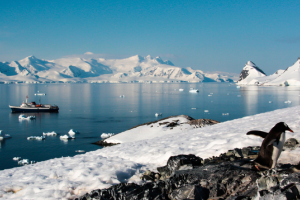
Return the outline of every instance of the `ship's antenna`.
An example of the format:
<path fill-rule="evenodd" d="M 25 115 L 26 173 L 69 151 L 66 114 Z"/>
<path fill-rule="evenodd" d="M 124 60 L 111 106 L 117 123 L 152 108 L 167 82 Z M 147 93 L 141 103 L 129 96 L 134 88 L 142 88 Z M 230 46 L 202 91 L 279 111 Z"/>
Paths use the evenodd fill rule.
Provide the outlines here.
<path fill-rule="evenodd" d="M 27 104 L 28 96 L 28 95 L 26 95 L 26 102 Z"/>

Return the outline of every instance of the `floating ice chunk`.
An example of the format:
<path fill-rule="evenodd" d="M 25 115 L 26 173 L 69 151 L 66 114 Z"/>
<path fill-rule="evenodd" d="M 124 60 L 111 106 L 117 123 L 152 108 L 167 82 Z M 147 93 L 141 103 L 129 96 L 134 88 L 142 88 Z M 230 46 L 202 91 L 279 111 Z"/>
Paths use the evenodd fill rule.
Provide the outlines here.
<path fill-rule="evenodd" d="M 33 119 L 37 118 L 34 116 L 30 116 L 26 117 L 25 115 L 19 115 L 19 119 L 22 120 L 26 120 Z"/>
<path fill-rule="evenodd" d="M 269 101 L 269 103 L 272 103 L 272 101 Z"/>
<path fill-rule="evenodd" d="M 237 97 L 241 97 L 241 95 L 237 95 Z"/>
<path fill-rule="evenodd" d="M 60 139 L 66 140 L 70 139 L 74 139 L 76 138 L 68 135 L 62 135 L 64 136 L 60 136 Z"/>
<path fill-rule="evenodd" d="M 210 93 L 208 96 L 212 96 Z"/>
<path fill-rule="evenodd" d="M 21 160 L 21 157 L 14 157 L 13 159 L 14 161 L 18 161 Z"/>
<path fill-rule="evenodd" d="M 44 93 L 36 93 L 33 95 L 43 96 L 47 94 Z"/>
<path fill-rule="evenodd" d="M 31 136 L 26 138 L 28 139 L 26 140 L 44 140 L 45 138 L 45 136 Z"/>
<path fill-rule="evenodd" d="M 190 88 L 189 92 L 192 93 L 198 93 L 200 91 L 198 89 Z"/>
<path fill-rule="evenodd" d="M 190 108 L 193 109 L 198 109 L 196 108 Z"/>
<path fill-rule="evenodd" d="M 8 134 L 2 135 L 2 130 L 0 130 L 0 140 L 7 139 L 7 138 L 11 138 L 12 137 Z"/>
<path fill-rule="evenodd" d="M 124 98 L 126 96 L 124 95 L 120 95 L 120 98 Z"/>
<path fill-rule="evenodd" d="M 101 134 L 101 138 L 105 139 L 103 138 L 108 138 L 114 135 L 114 133 L 103 133 Z"/>
<path fill-rule="evenodd" d="M 284 103 L 288 104 L 293 103 L 289 100 L 285 101 Z"/>
<path fill-rule="evenodd" d="M 23 165 L 28 165 L 29 164 L 29 160 L 28 159 L 25 159 L 18 161 L 18 164 Z"/>
<path fill-rule="evenodd" d="M 70 129 L 69 133 L 68 131 L 69 135 L 72 135 L 79 134 L 79 132 L 75 130 L 71 129 Z"/>
<path fill-rule="evenodd" d="M 156 117 L 161 116 L 162 116 L 162 113 L 155 113 L 155 115 Z"/>
<path fill-rule="evenodd" d="M 50 132 L 48 132 L 44 133 L 43 131 L 43 136 L 57 136 L 57 133 L 54 131 Z"/>
<path fill-rule="evenodd" d="M 222 115 L 226 116 L 230 114 L 228 113 L 222 113 Z"/>
<path fill-rule="evenodd" d="M 235 86 L 238 88 L 240 88 L 240 86 Z"/>
<path fill-rule="evenodd" d="M 179 91 L 184 91 L 184 89 L 180 88 Z"/>
<path fill-rule="evenodd" d="M 208 113 L 210 111 L 208 110 L 204 110 L 204 112 Z"/>
<path fill-rule="evenodd" d="M 74 152 L 83 153 L 86 151 L 82 150 L 77 150 Z"/>

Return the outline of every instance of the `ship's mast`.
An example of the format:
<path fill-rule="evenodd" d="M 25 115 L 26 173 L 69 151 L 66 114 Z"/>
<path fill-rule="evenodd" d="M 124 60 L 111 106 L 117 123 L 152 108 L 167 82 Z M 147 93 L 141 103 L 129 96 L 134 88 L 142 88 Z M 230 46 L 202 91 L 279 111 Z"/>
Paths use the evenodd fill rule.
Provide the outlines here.
<path fill-rule="evenodd" d="M 27 104 L 28 96 L 28 95 L 26 95 L 26 102 Z"/>

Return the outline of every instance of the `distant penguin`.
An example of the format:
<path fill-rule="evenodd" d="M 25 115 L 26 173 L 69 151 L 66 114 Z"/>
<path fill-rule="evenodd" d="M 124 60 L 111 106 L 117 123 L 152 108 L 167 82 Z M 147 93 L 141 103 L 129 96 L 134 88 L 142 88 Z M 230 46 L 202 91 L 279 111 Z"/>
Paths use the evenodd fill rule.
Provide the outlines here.
<path fill-rule="evenodd" d="M 286 130 L 293 132 L 288 126 L 287 124 L 283 122 L 279 122 L 271 129 L 269 133 L 268 133 L 261 131 L 250 131 L 246 134 L 249 135 L 255 135 L 264 138 L 258 156 L 254 161 L 255 166 L 259 171 L 261 167 L 263 169 L 268 169 L 275 168 L 277 164 L 277 161 L 281 153 L 286 138 L 285 133 Z"/>

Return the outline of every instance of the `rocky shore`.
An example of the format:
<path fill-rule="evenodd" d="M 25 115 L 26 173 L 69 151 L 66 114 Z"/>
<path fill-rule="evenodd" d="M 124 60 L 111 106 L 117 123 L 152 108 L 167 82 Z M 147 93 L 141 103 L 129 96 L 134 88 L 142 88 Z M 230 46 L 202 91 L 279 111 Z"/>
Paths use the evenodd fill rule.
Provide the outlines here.
<path fill-rule="evenodd" d="M 184 199 L 235 200 L 257 200 L 277 199 L 281 200 L 300 199 L 300 165 L 283 164 L 279 164 L 276 169 L 263 171 L 257 171 L 252 162 L 257 155 L 260 147 L 246 147 L 241 149 L 237 148 L 229 151 L 218 156 L 205 159 L 192 155 L 179 155 L 170 157 L 167 162 L 166 166 L 158 167 L 156 172 L 146 171 L 141 178 L 145 182 L 141 186 L 134 183 L 122 183 L 109 187 L 111 188 L 94 190 L 78 198 L 78 200 L 99 199 L 105 200 L 116 199 Z M 299 147 L 299 142 L 295 139 L 291 138 L 285 142 L 284 150 L 293 150 Z"/>

